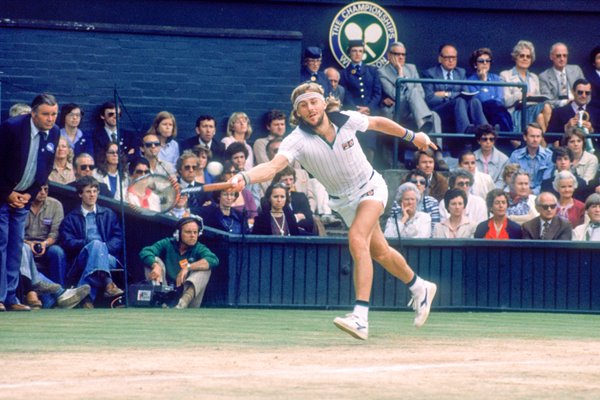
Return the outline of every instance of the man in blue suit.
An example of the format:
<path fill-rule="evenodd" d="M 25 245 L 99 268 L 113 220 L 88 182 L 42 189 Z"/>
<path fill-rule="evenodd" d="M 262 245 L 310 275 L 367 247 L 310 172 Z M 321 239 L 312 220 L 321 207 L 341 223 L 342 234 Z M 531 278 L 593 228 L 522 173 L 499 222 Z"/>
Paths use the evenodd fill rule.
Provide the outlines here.
<path fill-rule="evenodd" d="M 425 91 L 425 100 L 431 110 L 437 112 L 441 118 L 444 132 L 454 132 L 461 133 L 474 132 L 474 126 L 488 124 L 483 111 L 481 103 L 475 96 L 466 95 L 467 89 L 466 85 L 439 84 L 422 84 Z M 424 71 L 421 77 L 431 79 L 443 79 L 448 81 L 457 80 L 466 80 L 465 69 L 457 67 L 457 50 L 453 45 L 445 44 L 440 47 L 438 59 L 439 64 Z M 454 155 L 464 148 L 464 141 L 455 140 L 450 142 L 450 146 L 446 146 Z"/>
<path fill-rule="evenodd" d="M 380 114 L 379 105 L 382 99 L 382 87 L 377 68 L 363 63 L 365 52 L 364 42 L 357 40 L 349 42 L 347 52 L 351 61 L 345 69 L 341 71 L 340 85 L 344 87 L 346 91 L 344 101 L 344 109 L 356 111 L 367 116 L 376 116 Z M 361 143 L 369 161 L 373 159 L 376 148 L 377 137 L 375 132 L 371 131 L 362 136 Z"/>
<path fill-rule="evenodd" d="M 31 202 L 46 182 L 51 171 L 60 134 L 60 130 L 55 123 L 58 113 L 58 105 L 56 99 L 51 94 L 41 94 L 36 96 L 31 105 L 32 113 L 8 119 L 0 127 L 0 311 L 30 311 L 29 307 L 20 303 L 16 295 L 18 283 L 25 224 Z"/>

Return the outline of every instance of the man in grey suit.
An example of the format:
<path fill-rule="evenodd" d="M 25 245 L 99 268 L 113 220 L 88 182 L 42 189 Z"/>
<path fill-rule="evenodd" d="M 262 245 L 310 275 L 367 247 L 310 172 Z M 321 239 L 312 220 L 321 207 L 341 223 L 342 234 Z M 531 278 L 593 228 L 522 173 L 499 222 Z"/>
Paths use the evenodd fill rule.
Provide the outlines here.
<path fill-rule="evenodd" d="M 570 89 L 577 79 L 584 79 L 583 73 L 580 67 L 576 65 L 568 65 L 568 47 L 563 43 L 558 42 L 551 47 L 550 54 L 550 60 L 554 63 L 552 67 L 546 70 L 539 75 L 540 85 L 540 91 L 542 95 L 549 97 L 549 102 L 553 108 L 561 107 L 565 105 L 571 100 L 573 100 L 573 95 Z"/>
<path fill-rule="evenodd" d="M 399 42 L 395 42 L 390 46 L 387 56 L 389 63 L 382 67 L 378 71 L 380 80 L 382 84 L 383 95 L 382 106 L 382 114 L 386 117 L 392 119 L 394 117 L 396 93 L 396 81 L 399 77 L 416 79 L 420 78 L 415 65 L 406 63 L 406 49 L 403 43 Z M 401 102 L 400 107 L 400 115 L 398 115 L 398 121 L 404 124 L 413 125 L 412 121 L 414 121 L 414 128 L 427 133 L 441 131 L 441 124 L 438 115 L 430 110 L 425 101 L 425 95 L 421 83 L 404 83 L 401 89 L 400 98 Z M 411 121 L 407 122 L 410 117 Z"/>
<path fill-rule="evenodd" d="M 547 192 L 543 192 L 535 199 L 536 209 L 540 215 L 526 222 L 522 225 L 523 239 L 540 240 L 571 240 L 572 236 L 572 228 L 569 222 L 557 216 L 557 210 L 558 200 L 554 194 Z"/>

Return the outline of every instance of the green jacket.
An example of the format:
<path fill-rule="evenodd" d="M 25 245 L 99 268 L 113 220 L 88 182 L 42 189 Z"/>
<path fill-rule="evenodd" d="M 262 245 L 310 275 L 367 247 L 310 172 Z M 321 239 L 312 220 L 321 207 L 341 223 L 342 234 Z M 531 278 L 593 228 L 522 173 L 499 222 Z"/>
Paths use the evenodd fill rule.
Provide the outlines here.
<path fill-rule="evenodd" d="M 193 247 L 189 249 L 183 254 L 179 254 L 178 241 L 174 238 L 166 238 L 160 240 L 152 245 L 144 247 L 140 252 L 140 257 L 143 263 L 150 267 L 154 262 L 156 257 L 161 258 L 166 266 L 166 271 L 168 278 L 175 280 L 180 270 L 180 261 L 186 259 L 190 263 L 192 263 L 205 258 L 211 270 L 219 264 L 219 260 L 215 254 L 210 251 L 207 247 L 199 242 Z"/>

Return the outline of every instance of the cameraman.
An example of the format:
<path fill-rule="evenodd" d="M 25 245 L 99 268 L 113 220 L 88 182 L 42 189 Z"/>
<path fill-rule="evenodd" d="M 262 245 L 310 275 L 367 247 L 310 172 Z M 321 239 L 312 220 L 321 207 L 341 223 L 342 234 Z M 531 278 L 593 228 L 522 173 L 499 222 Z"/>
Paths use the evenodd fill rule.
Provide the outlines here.
<path fill-rule="evenodd" d="M 217 266 L 219 262 L 218 258 L 205 246 L 198 241 L 198 237 L 202 233 L 203 225 L 201 220 L 193 217 L 181 218 L 177 226 L 177 230 L 171 238 L 162 239 L 152 245 L 143 248 L 140 252 L 140 258 L 147 267 L 146 274 L 147 278 L 157 284 L 175 283 L 181 296 L 176 308 L 200 307 L 211 273 L 211 269 Z"/>

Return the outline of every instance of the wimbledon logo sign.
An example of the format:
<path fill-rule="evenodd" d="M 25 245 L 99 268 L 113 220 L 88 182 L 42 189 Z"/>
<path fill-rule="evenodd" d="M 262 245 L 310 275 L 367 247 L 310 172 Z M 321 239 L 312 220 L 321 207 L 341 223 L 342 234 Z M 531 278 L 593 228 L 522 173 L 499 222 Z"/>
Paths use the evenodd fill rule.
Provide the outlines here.
<path fill-rule="evenodd" d="M 388 12 L 375 3 L 364 1 L 359 1 L 350 4 L 343 8 L 336 16 L 332 22 L 329 35 L 330 47 L 335 58 L 344 69 L 350 62 L 346 50 L 350 41 L 361 40 L 365 45 L 365 57 L 362 62 L 379 67 L 386 64 L 385 55 L 390 44 L 397 41 L 397 31 L 393 20 Z"/>

